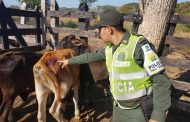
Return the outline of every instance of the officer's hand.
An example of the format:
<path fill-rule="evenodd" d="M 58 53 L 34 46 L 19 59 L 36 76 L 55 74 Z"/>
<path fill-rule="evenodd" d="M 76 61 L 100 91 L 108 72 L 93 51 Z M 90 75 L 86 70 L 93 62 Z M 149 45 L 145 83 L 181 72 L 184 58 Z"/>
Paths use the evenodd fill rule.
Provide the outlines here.
<path fill-rule="evenodd" d="M 61 68 L 64 68 L 67 64 L 68 66 L 68 59 L 64 60 L 56 61 L 60 64 L 58 65 L 61 65 Z"/>
<path fill-rule="evenodd" d="M 147 122 L 158 122 L 156 121 L 152 119 L 151 119 Z"/>

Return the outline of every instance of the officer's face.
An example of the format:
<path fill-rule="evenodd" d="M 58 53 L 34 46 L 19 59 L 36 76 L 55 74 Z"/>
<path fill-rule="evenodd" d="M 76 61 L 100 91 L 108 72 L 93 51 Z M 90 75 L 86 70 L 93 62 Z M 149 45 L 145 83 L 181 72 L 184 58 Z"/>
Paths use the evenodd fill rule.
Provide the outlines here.
<path fill-rule="evenodd" d="M 102 26 L 98 28 L 99 30 L 100 39 L 102 39 L 105 43 L 109 43 L 109 26 Z"/>

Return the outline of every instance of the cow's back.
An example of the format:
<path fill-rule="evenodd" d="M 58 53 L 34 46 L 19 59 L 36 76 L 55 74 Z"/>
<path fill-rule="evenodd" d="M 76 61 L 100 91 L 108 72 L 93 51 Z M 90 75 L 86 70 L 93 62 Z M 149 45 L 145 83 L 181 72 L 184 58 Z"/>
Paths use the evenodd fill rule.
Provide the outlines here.
<path fill-rule="evenodd" d="M 24 85 L 34 86 L 33 81 L 33 74 L 32 69 L 34 65 L 40 58 L 40 56 L 32 52 L 12 52 L 14 53 L 9 53 L 0 58 L 0 74 L 2 74 L 0 78 L 0 83 L 2 84 L 6 84 L 9 82 L 11 82 L 11 85 L 17 85 L 21 87 Z"/>
<path fill-rule="evenodd" d="M 41 58 L 35 65 L 35 67 L 37 67 L 41 69 L 46 68 L 44 67 L 51 69 L 49 70 L 53 71 L 53 73 L 57 74 L 57 73 L 60 69 L 60 67 L 58 63 L 56 62 L 59 60 L 67 59 L 72 57 L 76 55 L 75 51 L 72 49 L 61 49 L 59 50 L 46 52 Z"/>

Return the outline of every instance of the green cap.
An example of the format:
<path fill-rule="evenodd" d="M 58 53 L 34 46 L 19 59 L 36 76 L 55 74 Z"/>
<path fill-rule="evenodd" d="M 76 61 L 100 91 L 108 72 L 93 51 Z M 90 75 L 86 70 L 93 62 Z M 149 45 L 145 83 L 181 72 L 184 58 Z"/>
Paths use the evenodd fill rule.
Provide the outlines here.
<path fill-rule="evenodd" d="M 98 17 L 99 22 L 98 24 L 99 28 L 101 26 L 108 26 L 106 25 L 114 26 L 123 25 L 124 17 L 123 19 L 123 14 L 122 14 L 116 10 L 114 9 L 107 9 L 103 11 L 103 13 L 102 11 Z"/>

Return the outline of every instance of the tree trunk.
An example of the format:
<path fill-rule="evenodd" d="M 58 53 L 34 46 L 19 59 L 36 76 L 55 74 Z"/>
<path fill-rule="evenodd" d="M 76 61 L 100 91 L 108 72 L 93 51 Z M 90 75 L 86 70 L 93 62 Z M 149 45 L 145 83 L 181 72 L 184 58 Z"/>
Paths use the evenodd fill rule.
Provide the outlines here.
<path fill-rule="evenodd" d="M 169 23 L 170 19 L 174 12 L 175 6 L 176 6 L 177 0 L 141 0 L 139 5 L 140 11 L 140 13 L 143 17 L 143 21 L 141 25 L 139 26 L 138 33 L 143 35 L 153 44 L 154 44 L 159 54 L 162 51 L 165 37 L 167 33 L 166 32 L 169 25 Z"/>

